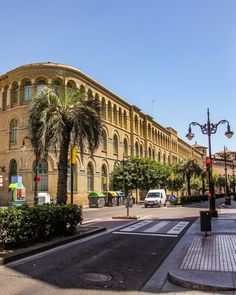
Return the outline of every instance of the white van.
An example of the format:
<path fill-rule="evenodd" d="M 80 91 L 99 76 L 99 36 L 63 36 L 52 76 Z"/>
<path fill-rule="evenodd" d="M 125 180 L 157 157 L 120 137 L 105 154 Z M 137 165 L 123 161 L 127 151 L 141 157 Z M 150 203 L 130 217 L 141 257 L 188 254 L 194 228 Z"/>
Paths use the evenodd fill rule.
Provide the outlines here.
<path fill-rule="evenodd" d="M 164 189 L 151 189 L 153 190 L 149 190 L 145 198 L 144 203 L 145 207 L 147 208 L 149 206 L 153 207 L 156 206 L 161 207 L 163 204 L 164 206 L 166 205 L 166 201 L 167 199 L 166 194 Z"/>

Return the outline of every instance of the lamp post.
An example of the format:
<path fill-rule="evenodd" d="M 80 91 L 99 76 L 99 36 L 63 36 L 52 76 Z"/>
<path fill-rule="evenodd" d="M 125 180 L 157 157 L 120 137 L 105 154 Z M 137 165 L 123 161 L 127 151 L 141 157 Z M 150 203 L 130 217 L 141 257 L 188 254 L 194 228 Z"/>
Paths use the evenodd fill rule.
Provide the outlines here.
<path fill-rule="evenodd" d="M 41 178 L 38 174 L 39 174 L 39 159 L 37 154 L 36 153 L 35 165 L 35 169 L 34 184 L 35 182 L 34 189 L 34 204 L 38 203 L 37 202 L 38 188 L 38 183 L 40 182 Z M 32 138 L 28 136 L 25 136 L 23 139 L 21 149 L 23 151 L 27 150 L 26 149 L 25 141 L 27 140 L 31 140 L 30 141 L 32 145 Z"/>
<path fill-rule="evenodd" d="M 227 124 L 227 130 L 225 134 L 228 138 L 232 137 L 234 133 L 231 131 L 229 123 L 227 120 L 221 120 L 216 124 L 211 123 L 210 120 L 210 116 L 209 107 L 207 110 L 207 123 L 202 125 L 197 122 L 193 122 L 189 124 L 188 133 L 186 136 L 189 140 L 193 139 L 194 135 L 192 132 L 191 126 L 196 126 L 200 127 L 201 131 L 203 134 L 207 134 L 208 138 L 208 142 L 209 160 L 208 174 L 209 192 L 209 196 L 210 210 L 211 216 L 215 217 L 219 216 L 216 209 L 214 191 L 214 184 L 212 180 L 212 164 L 211 143 L 211 135 L 216 133 L 217 129 L 220 124 Z"/>

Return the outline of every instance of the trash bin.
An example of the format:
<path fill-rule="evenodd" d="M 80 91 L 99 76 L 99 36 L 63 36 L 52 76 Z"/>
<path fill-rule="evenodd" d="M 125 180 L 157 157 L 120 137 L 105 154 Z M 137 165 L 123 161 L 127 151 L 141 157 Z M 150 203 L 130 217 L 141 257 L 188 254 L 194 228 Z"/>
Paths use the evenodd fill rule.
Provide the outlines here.
<path fill-rule="evenodd" d="M 117 195 L 117 206 L 119 206 L 123 204 L 123 199 L 125 196 L 125 194 L 121 191 L 116 191 Z"/>
<path fill-rule="evenodd" d="M 105 195 L 103 193 L 99 192 L 91 192 L 91 194 L 90 192 L 88 196 L 89 202 L 89 207 L 92 208 L 101 208 L 105 206 Z"/>
<path fill-rule="evenodd" d="M 114 191 L 106 191 L 102 193 L 105 195 L 105 205 L 110 207 L 117 206 L 117 196 L 118 196 L 116 192 Z"/>
<path fill-rule="evenodd" d="M 210 211 L 200 211 L 200 221 L 201 231 L 206 231 L 204 232 L 211 231 L 211 216 Z"/>
<path fill-rule="evenodd" d="M 230 195 L 226 195 L 225 198 L 225 205 L 231 205 L 231 196 Z"/>

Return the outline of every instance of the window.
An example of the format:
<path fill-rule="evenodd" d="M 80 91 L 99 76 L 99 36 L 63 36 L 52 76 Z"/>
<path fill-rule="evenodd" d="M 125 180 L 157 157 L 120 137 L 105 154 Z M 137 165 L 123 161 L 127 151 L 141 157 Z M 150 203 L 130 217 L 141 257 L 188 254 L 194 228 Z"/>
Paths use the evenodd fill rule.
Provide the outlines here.
<path fill-rule="evenodd" d="M 89 89 L 87 95 L 87 99 L 89 100 L 93 100 L 94 98 L 93 94 L 91 90 L 92 89 Z"/>
<path fill-rule="evenodd" d="M 13 176 L 17 176 L 17 163 L 15 159 L 12 159 L 9 164 L 9 183 L 11 183 L 11 177 Z"/>
<path fill-rule="evenodd" d="M 59 80 L 55 80 L 53 83 L 53 88 L 55 93 L 59 96 L 61 95 L 62 91 L 62 82 Z"/>
<path fill-rule="evenodd" d="M 116 155 L 118 155 L 118 138 L 116 134 L 113 136 L 113 153 Z"/>
<path fill-rule="evenodd" d="M 123 127 L 121 126 L 123 125 L 122 122 L 122 111 L 120 107 L 119 109 L 119 126 Z"/>
<path fill-rule="evenodd" d="M 5 111 L 6 111 L 7 105 L 7 95 L 8 87 L 5 87 L 3 92 L 2 99 L 2 110 Z"/>
<path fill-rule="evenodd" d="M 115 124 L 117 125 L 117 109 L 116 105 L 114 105 L 113 110 L 113 119 Z"/>
<path fill-rule="evenodd" d="M 140 157 L 143 158 L 143 148 L 141 144 L 140 147 Z"/>
<path fill-rule="evenodd" d="M 126 138 L 124 140 L 124 156 L 126 156 L 127 158 L 128 154 L 128 142 Z"/>
<path fill-rule="evenodd" d="M 77 165 L 75 164 L 72 166 L 73 170 L 73 191 L 77 191 Z M 67 191 L 70 192 L 71 190 L 71 163 L 69 163 L 68 166 L 67 181 Z"/>
<path fill-rule="evenodd" d="M 155 160 L 155 149 L 153 149 L 152 152 L 152 159 Z"/>
<path fill-rule="evenodd" d="M 135 132 L 138 133 L 138 117 L 139 116 L 135 115 Z"/>
<path fill-rule="evenodd" d="M 137 141 L 135 144 L 135 156 L 138 157 L 139 155 L 139 147 Z"/>
<path fill-rule="evenodd" d="M 90 162 L 87 167 L 87 190 L 90 191 L 94 191 L 94 177 L 93 166 L 91 162 Z"/>
<path fill-rule="evenodd" d="M 125 111 L 124 112 L 124 128 L 127 129 L 127 115 Z"/>
<path fill-rule="evenodd" d="M 102 165 L 101 178 L 101 191 L 105 191 L 109 190 L 106 188 L 108 187 L 107 184 L 108 177 L 107 176 L 107 169 L 105 165 Z"/>
<path fill-rule="evenodd" d="M 102 99 L 101 109 L 102 107 L 102 115 L 103 119 L 107 120 L 106 119 L 106 102 L 104 96 Z"/>
<path fill-rule="evenodd" d="M 107 137 L 106 132 L 104 129 L 102 132 L 102 151 L 107 151 Z"/>
<path fill-rule="evenodd" d="M 15 105 L 18 103 L 19 88 L 17 83 L 15 82 L 12 87 L 12 104 Z"/>
<path fill-rule="evenodd" d="M 108 103 L 108 118 L 109 122 L 112 122 L 112 108 L 110 100 Z"/>
<path fill-rule="evenodd" d="M 40 160 L 38 164 L 38 176 L 42 177 L 41 178 L 40 182 L 38 184 L 38 190 L 41 191 L 48 191 L 48 164 L 46 160 Z M 33 163 L 33 174 L 32 180 L 33 188 L 31 189 L 34 189 L 34 177 L 36 174 L 36 159 Z"/>
<path fill-rule="evenodd" d="M 36 92 L 39 93 L 42 91 L 43 91 L 46 86 L 46 81 L 44 80 L 39 80 L 37 83 L 37 87 Z"/>
<path fill-rule="evenodd" d="M 27 102 L 30 101 L 32 93 L 32 86 L 30 81 L 26 81 L 23 86 L 23 102 Z"/>
<path fill-rule="evenodd" d="M 148 153 L 148 157 L 151 159 L 152 156 L 151 149 L 149 146 Z"/>
<path fill-rule="evenodd" d="M 17 139 L 17 120 L 13 119 L 12 121 L 11 119 L 10 126 L 10 143 L 16 143 Z"/>
<path fill-rule="evenodd" d="M 158 151 L 158 160 L 160 163 L 161 159 L 161 153 L 162 152 Z"/>

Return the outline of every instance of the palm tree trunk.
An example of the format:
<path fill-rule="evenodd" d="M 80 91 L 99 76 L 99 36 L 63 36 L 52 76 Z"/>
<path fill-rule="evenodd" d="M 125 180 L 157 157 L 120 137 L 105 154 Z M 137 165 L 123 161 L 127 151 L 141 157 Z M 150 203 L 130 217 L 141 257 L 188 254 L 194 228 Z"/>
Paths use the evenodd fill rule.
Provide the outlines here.
<path fill-rule="evenodd" d="M 187 184 L 188 196 L 191 196 L 191 192 L 190 183 L 190 177 L 191 176 L 187 175 Z"/>
<path fill-rule="evenodd" d="M 68 162 L 68 155 L 70 140 L 70 131 L 66 129 L 62 133 L 63 142 L 61 143 L 59 156 L 58 171 L 58 175 L 57 194 L 57 203 L 62 204 L 66 204 L 67 202 L 67 182 Z"/>

